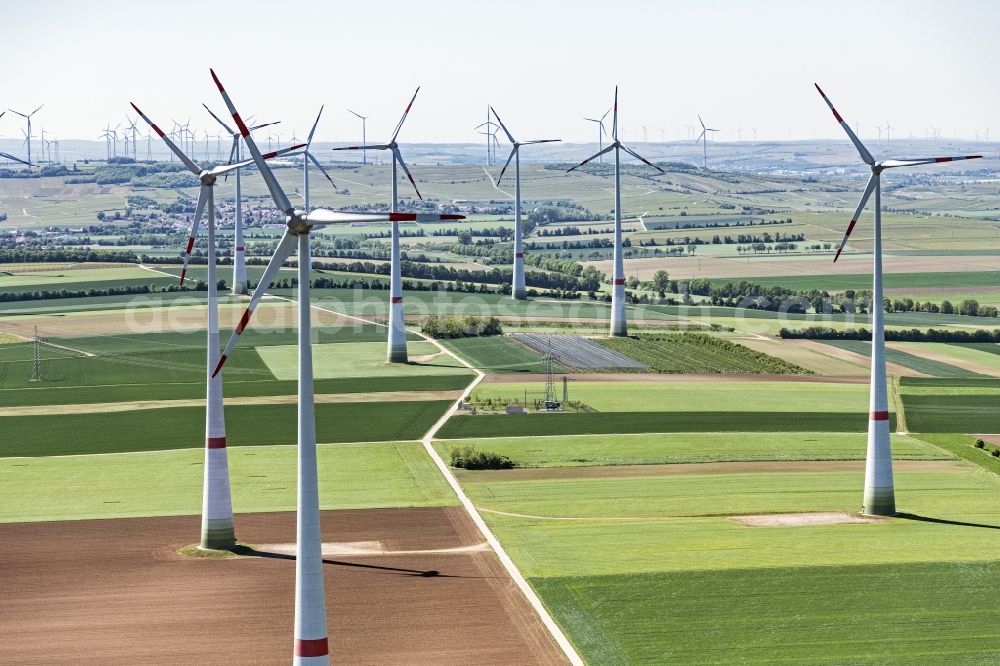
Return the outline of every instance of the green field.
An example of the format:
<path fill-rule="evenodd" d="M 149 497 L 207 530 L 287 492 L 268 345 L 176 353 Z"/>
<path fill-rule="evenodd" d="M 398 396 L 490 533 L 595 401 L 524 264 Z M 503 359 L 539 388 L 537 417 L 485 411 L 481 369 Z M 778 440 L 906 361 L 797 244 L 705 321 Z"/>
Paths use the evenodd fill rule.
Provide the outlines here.
<path fill-rule="evenodd" d="M 1000 562 L 960 562 L 904 564 L 891 567 L 865 565 L 680 572 L 582 577 L 537 578 L 530 580 L 589 663 L 613 664 L 707 663 L 762 664 L 893 664 L 994 663 L 1000 658 L 995 633 L 987 620 L 1000 587 Z"/>
<path fill-rule="evenodd" d="M 408 343 L 409 364 L 391 364 L 386 362 L 386 344 L 378 342 L 368 342 L 345 344 L 313 345 L 314 377 L 318 379 L 333 378 L 376 377 L 430 375 L 468 375 L 472 373 L 452 357 L 441 351 L 430 342 L 420 341 Z M 256 348 L 258 354 L 277 379 L 291 380 L 297 378 L 298 345 L 281 345 Z"/>
<path fill-rule="evenodd" d="M 435 447 L 446 461 L 452 448 L 467 446 L 507 455 L 521 468 L 535 468 L 696 463 L 742 461 L 864 460 L 866 448 L 866 435 L 859 433 L 825 433 L 688 433 L 666 434 L 645 433 L 630 435 L 518 437 L 437 441 Z M 892 435 L 893 457 L 897 460 L 923 460 L 949 458 L 949 454 L 935 449 L 906 435 Z"/>
<path fill-rule="evenodd" d="M 674 374 L 812 374 L 805 369 L 776 357 L 738 345 L 721 338 L 699 333 L 682 333 L 667 335 L 642 335 L 635 337 L 598 339 L 599 343 L 611 349 L 644 363 L 656 372 Z"/>
<path fill-rule="evenodd" d="M 436 435 L 443 439 L 460 439 L 517 436 L 522 437 L 552 436 L 564 434 L 588 434 L 702 432 L 709 428 L 714 432 L 867 432 L 868 412 L 853 413 L 785 411 L 763 413 L 747 411 L 688 411 L 662 412 L 644 411 L 639 412 L 583 413 L 532 413 L 520 415 L 459 415 L 449 420 Z M 895 414 L 890 416 L 890 427 L 895 429 Z"/>
<path fill-rule="evenodd" d="M 0 522 L 10 522 L 196 514 L 200 512 L 204 453 L 202 448 L 129 454 L 0 460 Z M 321 445 L 317 447 L 321 509 L 346 509 L 451 505 L 457 500 L 419 443 L 402 443 Z M 292 446 L 231 447 L 228 452 L 234 509 L 238 513 L 295 510 L 296 447 Z"/>
<path fill-rule="evenodd" d="M 122 412 L 3 417 L 4 438 L 0 445 L 0 457 L 24 456 L 28 457 L 199 448 L 204 445 L 204 407 L 166 407 Z M 319 403 L 315 408 L 317 441 L 321 443 L 410 440 L 419 439 L 452 404 L 449 400 L 386 403 L 370 402 L 348 403 Z M 227 437 L 231 447 L 295 443 L 296 439 L 296 404 L 240 405 L 226 407 Z"/>
<path fill-rule="evenodd" d="M 35 405 L 66 405 L 126 402 L 141 400 L 179 400 L 202 399 L 205 394 L 204 381 L 183 383 L 124 384 L 101 386 L 60 387 L 35 386 L 17 389 L 0 389 L 0 407 L 11 407 Z M 464 389 L 468 382 L 468 377 L 459 375 L 439 375 L 433 376 L 347 378 L 314 380 L 315 395 L 398 391 L 447 391 Z M 297 395 L 297 382 L 290 380 L 254 380 L 244 381 L 228 378 L 224 381 L 223 392 L 227 398 L 239 397 Z"/>
<path fill-rule="evenodd" d="M 518 373 L 546 373 L 546 364 L 543 355 L 520 344 L 506 336 L 491 336 L 444 340 L 440 341 L 448 350 L 464 359 L 474 367 L 484 372 L 497 374 Z M 554 364 L 554 370 L 561 373 L 565 370 L 560 364 Z"/>
<path fill-rule="evenodd" d="M 1000 525 L 1000 513 L 992 499 L 1000 489 L 1000 478 L 959 462 L 946 463 L 950 453 L 912 437 L 894 437 L 894 449 L 904 457 L 939 460 L 945 467 L 896 471 L 897 505 L 903 515 L 874 524 L 842 524 L 787 527 L 746 527 L 726 517 L 733 514 L 817 511 L 855 512 L 860 504 L 863 466 L 855 471 L 699 473 L 633 476 L 627 468 L 621 474 L 532 476 L 519 471 L 461 472 L 461 482 L 496 534 L 588 662 L 595 663 L 794 663 L 991 663 L 1000 653 L 991 628 L 982 624 L 1000 587 L 1000 568 L 993 545 Z M 716 451 L 726 442 L 726 435 L 670 435 L 657 438 L 564 438 L 462 442 L 527 458 L 529 465 L 565 466 L 648 463 L 689 460 L 690 450 L 705 445 Z M 813 450 L 841 451 L 846 459 L 863 456 L 864 435 L 801 434 L 754 439 L 728 451 L 733 459 L 761 460 L 762 449 L 775 456 L 811 457 Z M 870 640 L 872 626 L 880 627 L 878 643 Z"/>

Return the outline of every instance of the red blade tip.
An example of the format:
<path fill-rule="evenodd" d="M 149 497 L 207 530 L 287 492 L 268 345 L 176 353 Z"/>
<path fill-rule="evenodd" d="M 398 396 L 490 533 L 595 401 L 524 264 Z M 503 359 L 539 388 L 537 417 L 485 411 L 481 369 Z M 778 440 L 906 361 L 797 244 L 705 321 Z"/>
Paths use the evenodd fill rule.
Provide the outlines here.
<path fill-rule="evenodd" d="M 224 92 L 224 88 L 219 79 L 214 71 L 214 69 L 210 68 L 210 73 L 220 92 Z"/>
<path fill-rule="evenodd" d="M 222 355 L 212 375 L 213 378 L 218 375 L 227 358 L 227 355 Z"/>

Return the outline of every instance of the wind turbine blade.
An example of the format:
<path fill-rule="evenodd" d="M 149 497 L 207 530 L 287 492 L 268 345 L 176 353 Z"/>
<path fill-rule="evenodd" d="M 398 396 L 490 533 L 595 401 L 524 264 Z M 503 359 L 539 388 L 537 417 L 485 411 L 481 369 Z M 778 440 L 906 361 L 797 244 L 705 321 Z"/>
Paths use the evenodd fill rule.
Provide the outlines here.
<path fill-rule="evenodd" d="M 417 195 L 418 199 L 423 200 L 418 188 L 417 187 L 415 181 L 408 168 L 403 160 L 398 148 L 393 148 L 393 154 L 398 163 L 402 168 L 412 185 Z"/>
<path fill-rule="evenodd" d="M 886 168 L 913 166 L 964 160 L 975 159 L 981 159 L 983 155 L 972 155 L 968 156 L 960 156 L 902 159 L 886 160 L 881 162 L 880 165 Z"/>
<path fill-rule="evenodd" d="M 607 115 L 612 111 L 612 107 L 609 107 L 609 108 L 601 117 L 599 122 L 603 122 Z"/>
<path fill-rule="evenodd" d="M 465 219 L 465 215 L 457 214 L 413 213 L 370 213 L 324 209 L 315 209 L 302 217 L 313 226 L 320 226 L 332 224 L 348 224 L 362 222 L 375 222 L 394 221 L 405 222 L 412 221 L 417 223 Z"/>
<path fill-rule="evenodd" d="M 814 83 L 817 90 L 823 98 L 831 110 L 836 120 L 843 128 L 858 151 L 862 159 L 866 164 L 871 165 L 875 164 L 874 158 L 837 111 L 830 100 L 818 85 Z"/>
<path fill-rule="evenodd" d="M 419 93 L 420 87 L 418 86 L 415 91 L 412 98 L 404 111 L 401 118 L 394 131 L 390 140 L 390 144 L 395 142 L 397 137 L 406 118 L 411 109 L 417 95 Z"/>
<path fill-rule="evenodd" d="M 698 116 L 699 122 L 703 129 L 704 131 L 706 128 L 706 127 L 699 113 Z"/>
<path fill-rule="evenodd" d="M 297 237 L 286 228 L 282 237 L 277 247 L 249 301 L 247 307 L 226 346 L 213 373 L 213 377 L 218 374 L 239 338 L 245 329 L 253 313 L 254 309 L 271 285 L 278 271 L 297 245 Z"/>
<path fill-rule="evenodd" d="M 242 136 L 256 163 L 258 168 L 268 187 L 274 201 L 280 211 L 287 213 L 293 209 L 292 205 L 264 160 L 246 125 L 240 116 L 228 94 L 214 71 L 210 69 L 211 74 Z"/>
<path fill-rule="evenodd" d="M 694 141 L 696 143 L 701 140 L 704 135 L 705 135 L 707 130 L 703 129 L 703 130 Z"/>
<path fill-rule="evenodd" d="M 43 109 L 44 104 L 42 104 L 29 114 L 28 113 L 29 116 L 33 115 L 38 112 L 42 107 Z"/>
<path fill-rule="evenodd" d="M 28 162 L 12 155 L 8 154 L 4 152 L 0 152 L 0 157 L 23 164 L 29 166 L 35 166 Z"/>
<path fill-rule="evenodd" d="M 211 173 L 215 175 L 222 175 L 238 169 L 255 163 L 255 159 L 251 158 L 237 163 L 220 165 L 212 169 Z M 260 155 L 265 160 L 271 159 L 278 156 L 287 154 L 304 148 L 306 144 L 298 144 L 293 146 Z"/>
<path fill-rule="evenodd" d="M 350 109 L 347 109 L 350 113 L 354 115 L 360 119 L 365 120 L 367 116 L 363 116 L 357 113 Z"/>
<path fill-rule="evenodd" d="M 567 169 L 567 173 L 571 172 L 583 166 L 589 162 L 606 153 L 612 150 L 615 146 L 615 144 L 611 144 L 575 166 L 568 170 Z"/>
<path fill-rule="evenodd" d="M 562 139 L 541 139 L 539 140 L 532 140 L 521 142 L 520 145 L 526 145 L 543 143 L 550 142 L 560 142 Z"/>
<path fill-rule="evenodd" d="M 203 103 L 203 106 L 208 112 L 225 130 L 231 134 L 231 135 L 236 133 L 212 111 L 207 105 L 208 104 Z"/>
<path fill-rule="evenodd" d="M 189 236 L 183 255 L 183 261 L 182 270 L 180 276 L 180 285 L 183 286 L 190 258 L 197 234 L 201 217 L 203 214 L 209 196 L 208 186 L 202 185 L 200 189 L 200 193 L 195 215 L 190 229 Z"/>
<path fill-rule="evenodd" d="M 617 135 L 618 113 L 618 86 L 616 85 L 615 89 L 613 111 L 614 109 L 613 120 L 613 126 L 612 137 L 616 142 L 618 139 Z"/>
<path fill-rule="evenodd" d="M 498 123 L 505 133 L 512 144 L 516 143 L 515 139 L 503 123 L 496 111 L 490 105 L 490 110 L 496 118 Z"/>
<path fill-rule="evenodd" d="M 315 121 L 308 135 L 307 140 L 305 145 L 307 149 L 311 144 L 313 137 L 319 121 L 323 112 L 325 105 L 322 105 L 318 113 Z"/>
<path fill-rule="evenodd" d="M 238 146 L 240 139 L 240 134 L 233 134 L 233 141 L 230 154 L 228 159 L 227 164 L 233 164 L 233 161 L 237 153 Z M 228 182 L 228 177 L 229 173 L 227 172 L 224 176 L 224 182 Z"/>
<path fill-rule="evenodd" d="M 165 133 L 142 112 L 136 104 L 132 103 L 130 104 L 143 119 L 160 137 L 164 141 L 168 147 L 193 174 L 197 176 L 201 173 L 201 169 L 195 164 L 167 137 Z"/>
<path fill-rule="evenodd" d="M 512 149 L 507 160 L 498 177 L 496 183 L 497 187 L 498 187 L 508 166 L 509 166 L 517 151 L 519 146 L 515 144 Z"/>
<path fill-rule="evenodd" d="M 331 184 L 336 190 L 337 187 L 332 179 L 324 168 L 314 156 L 310 151 L 305 153 L 307 159 L 311 160 L 313 163 L 321 172 Z"/>
<path fill-rule="evenodd" d="M 391 147 L 388 145 L 382 144 L 380 145 L 358 145 L 352 146 L 336 147 L 330 149 L 334 151 L 349 150 L 386 150 Z"/>
<path fill-rule="evenodd" d="M 634 151 L 623 144 L 619 144 L 623 150 L 641 161 L 647 165 L 652 167 L 658 170 L 662 173 L 666 173 L 662 168 L 652 163 Z"/>
<path fill-rule="evenodd" d="M 851 220 L 842 241 L 835 254 L 834 262 L 836 262 L 845 246 L 849 237 L 853 230 L 864 208 L 876 186 L 877 175 L 873 173 L 869 180 L 856 211 Z"/>
<path fill-rule="evenodd" d="M 249 129 L 251 132 L 264 127 L 280 124 L 282 122 L 280 121 L 273 121 L 259 124 L 250 126 Z"/>

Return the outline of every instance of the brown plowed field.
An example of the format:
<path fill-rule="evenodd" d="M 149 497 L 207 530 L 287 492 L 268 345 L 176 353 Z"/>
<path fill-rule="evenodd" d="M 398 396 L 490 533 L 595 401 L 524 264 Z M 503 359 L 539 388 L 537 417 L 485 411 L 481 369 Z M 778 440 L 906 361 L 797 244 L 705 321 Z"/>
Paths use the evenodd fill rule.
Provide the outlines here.
<path fill-rule="evenodd" d="M 0 628 L 0 664 L 280 664 L 291 660 L 295 561 L 285 554 L 217 559 L 181 557 L 175 550 L 196 540 L 201 520 L 196 516 L 13 524 L 0 525 Z M 412 552 L 474 545 L 482 539 L 460 508 L 421 508 L 323 512 L 324 542 L 380 541 L 388 551 L 407 551 L 406 555 L 344 556 L 324 560 L 332 663 L 363 664 L 543 664 L 566 663 L 560 651 L 492 552 Z M 286 543 L 295 541 L 295 517 L 290 512 L 238 515 L 238 537 L 248 543 Z"/>

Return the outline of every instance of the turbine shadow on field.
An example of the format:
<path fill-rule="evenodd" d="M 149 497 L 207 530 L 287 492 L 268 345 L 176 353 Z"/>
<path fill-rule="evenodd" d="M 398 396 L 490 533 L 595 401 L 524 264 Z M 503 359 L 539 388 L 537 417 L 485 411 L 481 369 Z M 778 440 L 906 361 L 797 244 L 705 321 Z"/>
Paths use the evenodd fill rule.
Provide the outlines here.
<path fill-rule="evenodd" d="M 350 567 L 367 569 L 390 572 L 396 575 L 423 577 L 456 578 L 470 578 L 466 576 L 461 576 L 442 574 L 437 570 L 422 570 L 366 564 L 328 559 L 322 559 L 324 564 L 346 567 Z M 270 559 L 295 560 L 295 555 L 258 550 L 245 546 L 238 545 L 227 550 L 237 555 Z"/>
<path fill-rule="evenodd" d="M 959 521 L 930 517 L 907 513 L 899 513 L 894 517 L 908 520 L 948 525 L 989 529 L 1000 529 L 1000 525 L 992 525 Z"/>

